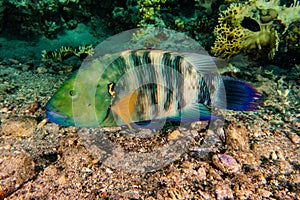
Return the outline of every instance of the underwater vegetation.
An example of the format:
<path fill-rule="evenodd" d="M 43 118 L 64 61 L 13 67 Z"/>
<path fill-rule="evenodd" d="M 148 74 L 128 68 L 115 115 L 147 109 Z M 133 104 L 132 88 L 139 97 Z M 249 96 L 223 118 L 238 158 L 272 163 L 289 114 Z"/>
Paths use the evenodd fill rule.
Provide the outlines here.
<path fill-rule="evenodd" d="M 65 59 L 67 58 L 75 55 L 76 56 L 83 59 L 89 56 L 93 55 L 94 51 L 92 45 L 85 45 L 83 46 L 79 46 L 78 49 L 67 47 L 62 46 L 59 50 L 49 51 L 47 52 L 46 50 L 42 51 L 42 61 L 46 61 L 50 59 L 54 61 L 55 62 L 61 62 Z"/>

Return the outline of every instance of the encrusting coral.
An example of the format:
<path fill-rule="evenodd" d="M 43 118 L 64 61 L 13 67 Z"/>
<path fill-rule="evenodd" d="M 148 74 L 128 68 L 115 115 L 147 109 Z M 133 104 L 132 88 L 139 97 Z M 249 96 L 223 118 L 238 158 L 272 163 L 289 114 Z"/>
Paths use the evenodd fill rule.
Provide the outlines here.
<path fill-rule="evenodd" d="M 293 4 L 289 7 L 278 5 L 280 4 L 279 0 L 272 0 L 268 1 L 264 0 L 259 0 L 257 1 L 251 0 L 247 3 L 231 3 L 228 9 L 220 13 L 220 16 L 218 20 L 219 24 L 214 31 L 217 36 L 214 46 L 212 48 L 212 52 L 216 55 L 225 58 L 229 58 L 241 52 L 257 56 L 267 54 L 269 59 L 273 58 L 283 35 L 288 30 L 292 23 L 300 21 L 300 8 L 299 3 L 295 0 Z"/>

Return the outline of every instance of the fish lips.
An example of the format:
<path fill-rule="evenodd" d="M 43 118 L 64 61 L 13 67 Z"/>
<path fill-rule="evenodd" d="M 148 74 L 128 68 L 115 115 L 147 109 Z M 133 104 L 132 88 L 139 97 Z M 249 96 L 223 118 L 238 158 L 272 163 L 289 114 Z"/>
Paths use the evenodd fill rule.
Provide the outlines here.
<path fill-rule="evenodd" d="M 57 124 L 63 126 L 73 126 L 75 125 L 74 120 L 73 118 L 65 114 L 59 112 L 59 111 L 49 104 L 47 104 L 46 107 L 46 117 L 48 120 L 49 121 Z"/>

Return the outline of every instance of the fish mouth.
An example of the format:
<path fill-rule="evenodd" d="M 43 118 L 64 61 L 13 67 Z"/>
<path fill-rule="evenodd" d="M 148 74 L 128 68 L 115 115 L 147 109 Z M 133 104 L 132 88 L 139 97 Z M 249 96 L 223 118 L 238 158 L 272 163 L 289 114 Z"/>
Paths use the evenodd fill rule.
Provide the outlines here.
<path fill-rule="evenodd" d="M 46 106 L 46 117 L 48 120 L 49 121 L 57 124 L 63 126 L 74 126 L 74 122 L 73 118 L 65 114 L 61 113 L 56 109 L 52 106 L 48 104 Z"/>

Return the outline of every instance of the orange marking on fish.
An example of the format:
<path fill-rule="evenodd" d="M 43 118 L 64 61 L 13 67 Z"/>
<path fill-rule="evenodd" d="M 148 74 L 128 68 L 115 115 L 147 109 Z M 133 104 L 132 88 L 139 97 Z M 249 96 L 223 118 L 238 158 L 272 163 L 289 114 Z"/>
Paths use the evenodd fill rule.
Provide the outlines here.
<path fill-rule="evenodd" d="M 137 94 L 136 93 L 132 93 L 125 96 L 119 101 L 114 105 L 111 108 L 111 110 L 115 112 L 126 124 L 131 130 L 132 128 L 130 124 L 131 116 L 131 115 L 134 109 L 134 106 L 137 98 Z"/>

